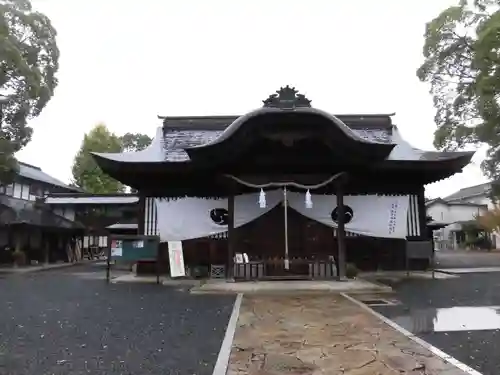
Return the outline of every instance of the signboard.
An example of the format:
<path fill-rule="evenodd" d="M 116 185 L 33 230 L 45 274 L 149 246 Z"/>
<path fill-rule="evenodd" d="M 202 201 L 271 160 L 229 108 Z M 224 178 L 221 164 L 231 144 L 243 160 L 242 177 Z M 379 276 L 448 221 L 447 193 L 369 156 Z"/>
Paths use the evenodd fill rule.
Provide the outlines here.
<path fill-rule="evenodd" d="M 111 256 L 114 257 L 121 257 L 123 254 L 123 244 L 122 240 L 113 240 L 111 244 Z"/>
<path fill-rule="evenodd" d="M 111 278 L 111 263 L 118 264 L 129 264 L 141 261 L 155 262 L 156 280 L 157 284 L 160 284 L 160 264 L 159 243 L 160 239 L 158 236 L 136 235 L 111 235 L 108 240 L 106 276 L 107 283 Z"/>
<path fill-rule="evenodd" d="M 433 249 L 431 241 L 406 241 L 406 254 L 408 259 L 430 259 L 433 254 Z"/>
<path fill-rule="evenodd" d="M 144 241 L 142 240 L 138 240 L 133 242 L 133 247 L 136 248 L 143 248 L 144 246 Z"/>
<path fill-rule="evenodd" d="M 183 255 L 182 242 L 180 241 L 169 241 L 168 244 L 169 257 L 170 271 L 171 277 L 177 277 L 186 276 L 185 271 Z"/>

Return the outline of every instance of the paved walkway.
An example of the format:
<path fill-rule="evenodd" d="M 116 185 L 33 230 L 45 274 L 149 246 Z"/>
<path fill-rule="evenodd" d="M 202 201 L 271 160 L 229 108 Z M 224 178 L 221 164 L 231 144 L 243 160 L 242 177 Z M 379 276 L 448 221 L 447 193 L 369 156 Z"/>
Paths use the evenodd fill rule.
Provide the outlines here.
<path fill-rule="evenodd" d="M 211 280 L 204 284 L 190 290 L 194 293 L 238 293 L 251 294 L 255 293 L 259 294 L 316 293 L 340 293 L 344 292 L 351 293 L 367 293 L 371 292 L 382 293 L 392 292 L 392 288 L 385 285 L 359 279 L 339 282 L 330 280 L 321 281 L 317 280 L 293 281 L 266 281 L 244 282 L 230 282 Z"/>
<path fill-rule="evenodd" d="M 228 375 L 326 374 L 347 374 L 356 375 L 421 374 L 432 375 L 436 374 L 461 375 L 465 373 L 432 354 L 427 350 L 392 328 L 368 312 L 341 296 L 333 295 L 319 296 L 270 296 L 246 295 L 243 299 L 228 366 Z"/>

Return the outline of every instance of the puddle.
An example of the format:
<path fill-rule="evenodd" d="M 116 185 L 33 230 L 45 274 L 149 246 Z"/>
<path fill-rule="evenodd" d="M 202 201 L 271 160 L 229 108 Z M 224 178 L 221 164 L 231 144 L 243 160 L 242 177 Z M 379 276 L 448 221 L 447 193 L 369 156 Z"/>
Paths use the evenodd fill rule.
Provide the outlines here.
<path fill-rule="evenodd" d="M 484 306 L 482 307 L 458 307 L 431 309 L 413 310 L 407 315 L 390 318 L 395 322 L 413 333 L 445 332 L 458 331 L 489 330 L 500 329 L 500 306 Z"/>

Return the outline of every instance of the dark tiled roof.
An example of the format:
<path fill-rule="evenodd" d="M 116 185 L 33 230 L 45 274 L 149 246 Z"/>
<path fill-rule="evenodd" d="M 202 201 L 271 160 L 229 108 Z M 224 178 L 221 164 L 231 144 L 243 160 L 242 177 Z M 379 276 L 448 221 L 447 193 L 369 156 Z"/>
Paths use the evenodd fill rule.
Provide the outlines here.
<path fill-rule="evenodd" d="M 184 148 L 206 144 L 216 139 L 224 131 L 220 130 L 172 130 L 168 129 L 164 134 L 163 142 L 163 146 L 165 150 L 165 159 L 168 161 L 185 161 L 190 159 Z"/>
<path fill-rule="evenodd" d="M 460 152 L 449 152 L 429 151 L 425 151 L 420 158 L 420 160 L 427 161 L 433 161 L 446 160 L 451 158 L 455 158 L 461 156 L 467 156 L 471 154 L 472 153 L 468 151 Z"/>
<path fill-rule="evenodd" d="M 14 225 L 25 224 L 34 226 L 73 229 L 84 228 L 81 224 L 70 220 L 64 217 L 55 214 L 45 207 L 38 207 L 35 202 L 18 199 L 3 195 L 0 195 L 0 225 Z"/>
<path fill-rule="evenodd" d="M 168 161 L 184 161 L 189 160 L 188 154 L 183 150 L 186 148 L 206 144 L 211 142 L 218 138 L 222 134 L 223 130 L 179 130 L 167 128 L 164 131 L 163 147 L 165 148 L 165 159 Z M 380 129 L 368 128 L 366 129 L 353 129 L 356 134 L 367 140 L 384 143 L 391 143 L 391 133 L 389 129 Z"/>
<path fill-rule="evenodd" d="M 95 157 L 121 162 L 146 163 L 155 162 L 185 162 L 191 160 L 185 150 L 191 148 L 211 143 L 223 136 L 224 130 L 236 120 L 239 116 L 198 116 L 196 117 L 161 117 L 164 121 L 163 128 L 158 128 L 155 136 L 150 146 L 143 151 L 113 154 L 114 153 L 94 153 Z M 337 117 L 349 127 L 353 135 L 371 143 L 394 144 L 395 146 L 387 160 L 406 161 L 437 161 L 471 157 L 473 153 L 468 152 L 450 153 L 444 152 L 424 151 L 413 147 L 402 138 L 396 126 L 392 124 L 391 115 L 341 115 Z"/>
<path fill-rule="evenodd" d="M 179 116 L 175 117 L 171 116 L 163 117 L 158 117 L 164 120 L 164 135 L 163 146 L 165 150 L 165 159 L 168 161 L 185 161 L 189 160 L 187 153 L 182 149 L 206 144 L 216 140 L 228 126 L 241 116 Z M 387 143 L 391 143 L 391 131 L 392 127 L 391 114 L 387 115 L 383 114 L 379 115 L 368 114 L 364 115 L 335 115 L 353 130 L 358 135 L 366 140 L 377 142 Z"/>
<path fill-rule="evenodd" d="M 164 120 L 164 127 L 172 129 L 203 130 L 224 130 L 233 122 L 242 116 L 232 115 L 234 116 L 159 116 L 160 119 Z M 341 115 L 333 115 L 343 122 L 349 127 L 353 129 L 358 128 L 362 128 L 392 129 L 392 121 L 391 117 L 395 114 L 361 114 L 357 115 L 347 114 Z"/>
<path fill-rule="evenodd" d="M 19 176 L 36 181 L 42 182 L 56 186 L 65 188 L 72 191 L 79 191 L 79 189 L 72 187 L 53 177 L 42 171 L 41 168 L 25 163 L 19 161 Z"/>
<path fill-rule="evenodd" d="M 477 185 L 461 189 L 458 191 L 448 196 L 443 198 L 443 200 L 448 201 L 453 201 L 466 199 L 470 197 L 489 194 L 491 190 L 491 183 L 486 183 Z"/>
<path fill-rule="evenodd" d="M 487 208 L 487 205 L 485 204 L 476 203 L 460 201 L 447 201 L 441 198 L 437 198 L 435 199 L 429 200 L 424 204 L 427 206 L 431 206 L 435 204 L 441 204 L 449 206 L 459 206 L 474 207 L 478 207 Z"/>

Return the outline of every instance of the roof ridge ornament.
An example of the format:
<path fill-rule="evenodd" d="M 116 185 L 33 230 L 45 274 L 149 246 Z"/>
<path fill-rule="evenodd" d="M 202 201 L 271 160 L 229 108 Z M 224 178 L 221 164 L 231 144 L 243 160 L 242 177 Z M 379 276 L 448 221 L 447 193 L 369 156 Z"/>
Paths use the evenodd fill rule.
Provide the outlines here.
<path fill-rule="evenodd" d="M 292 110 L 299 107 L 311 107 L 311 100 L 307 99 L 304 94 L 299 94 L 297 90 L 293 87 L 288 85 L 277 90 L 275 94 L 271 94 L 267 99 L 263 101 L 264 105 L 263 107 L 270 108 L 277 108 L 285 110 Z"/>

